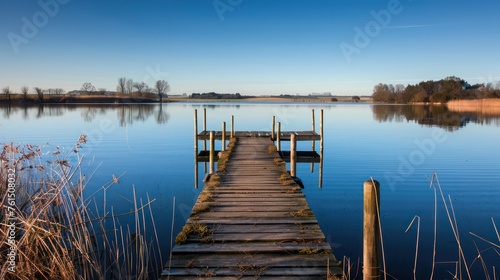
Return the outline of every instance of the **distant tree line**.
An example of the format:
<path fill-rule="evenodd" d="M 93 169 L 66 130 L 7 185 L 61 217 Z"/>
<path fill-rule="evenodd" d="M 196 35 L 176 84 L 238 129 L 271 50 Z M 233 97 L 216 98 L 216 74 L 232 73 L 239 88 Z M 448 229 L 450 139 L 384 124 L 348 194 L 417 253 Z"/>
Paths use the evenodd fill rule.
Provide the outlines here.
<path fill-rule="evenodd" d="M 83 84 L 80 90 L 74 90 L 67 93 L 69 95 L 85 95 L 108 96 L 118 96 L 141 97 L 152 98 L 159 97 L 160 102 L 162 102 L 163 97 L 168 97 L 167 94 L 170 90 L 170 86 L 168 82 L 164 80 L 157 80 L 154 87 L 150 87 L 144 82 L 135 82 L 131 79 L 119 78 L 116 92 L 112 91 L 109 91 L 105 88 L 96 89 L 91 83 L 87 82 Z M 5 97 L 1 100 L 10 102 L 14 101 L 29 102 L 56 102 L 67 92 L 61 88 L 53 88 L 43 89 L 39 87 L 34 87 L 31 95 L 28 87 L 24 86 L 20 88 L 20 93 L 14 93 L 9 86 L 5 86 L 1 91 Z"/>
<path fill-rule="evenodd" d="M 240 93 L 231 94 L 227 93 L 220 93 L 211 92 L 207 93 L 192 93 L 190 97 L 190 98 L 197 99 L 240 99 L 244 98 L 240 95 Z"/>
<path fill-rule="evenodd" d="M 500 81 L 495 84 L 491 83 L 479 83 L 472 85 L 464 80 L 454 76 L 450 76 L 438 81 L 423 81 L 417 84 L 405 86 L 401 84 L 384 84 L 380 83 L 374 87 L 372 96 L 374 102 L 389 103 L 413 103 L 430 102 L 443 103 L 457 99 L 471 99 L 494 98 L 500 98 Z"/>

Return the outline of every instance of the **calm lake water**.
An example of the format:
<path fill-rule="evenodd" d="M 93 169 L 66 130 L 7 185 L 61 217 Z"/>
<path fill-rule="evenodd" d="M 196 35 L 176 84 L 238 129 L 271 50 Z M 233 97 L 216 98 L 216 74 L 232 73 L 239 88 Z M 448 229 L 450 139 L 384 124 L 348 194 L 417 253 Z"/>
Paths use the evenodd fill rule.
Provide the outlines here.
<path fill-rule="evenodd" d="M 207 108 L 207 126 L 209 130 L 220 130 L 222 121 L 229 123 L 231 115 L 235 116 L 235 130 L 271 130 L 271 121 L 273 114 L 282 124 L 282 130 L 311 130 L 311 109 L 316 109 L 316 120 L 319 120 L 319 108 L 324 110 L 324 170 L 322 188 L 319 188 L 319 165 L 315 164 L 312 173 L 310 163 L 299 163 L 297 173 L 305 185 L 304 193 L 338 259 L 348 256 L 354 264 L 362 257 L 362 230 L 363 182 L 371 177 L 381 182 L 381 209 L 384 245 L 388 272 L 398 279 L 411 279 L 412 275 L 417 231 L 415 225 L 406 233 L 404 232 L 416 214 L 421 220 L 417 278 L 429 278 L 432 260 L 434 216 L 434 191 L 430 186 L 430 179 L 436 171 L 446 200 L 450 208 L 449 195 L 456 218 L 464 253 L 474 279 L 484 279 L 485 275 L 479 261 L 472 262 L 478 254 L 474 246 L 474 240 L 481 251 L 491 248 L 484 253 L 484 260 L 492 276 L 492 266 L 500 267 L 500 256 L 493 250 L 491 245 L 472 236 L 470 231 L 499 245 L 492 219 L 500 226 L 500 116 L 452 113 L 441 107 L 356 104 L 262 104 L 250 103 L 198 104 L 179 103 L 175 104 L 115 105 L 60 105 L 25 107 L 0 107 L 0 143 L 43 145 L 46 152 L 51 152 L 58 146 L 70 150 L 81 134 L 87 134 L 89 142 L 81 151 L 85 156 L 83 170 L 89 183 L 87 192 L 92 192 L 111 181 L 113 175 L 121 176 L 119 185 L 115 185 L 109 190 L 107 203 L 117 213 L 130 211 L 134 207 L 130 200 L 133 186 L 141 199 L 156 199 L 152 206 L 163 248 L 163 255 L 168 256 L 173 199 L 176 199 L 174 235 L 181 230 L 201 189 L 195 189 L 193 147 L 193 110 L 198 108 L 200 129 L 203 108 Z M 450 226 L 443 203 L 438 191 L 436 279 L 453 279 L 447 270 L 454 272 L 458 254 L 457 243 Z M 199 162 L 199 185 L 203 187 L 204 164 Z M 311 150 L 311 142 L 299 142 L 299 150 Z M 283 143 L 282 148 L 287 150 L 288 144 Z"/>

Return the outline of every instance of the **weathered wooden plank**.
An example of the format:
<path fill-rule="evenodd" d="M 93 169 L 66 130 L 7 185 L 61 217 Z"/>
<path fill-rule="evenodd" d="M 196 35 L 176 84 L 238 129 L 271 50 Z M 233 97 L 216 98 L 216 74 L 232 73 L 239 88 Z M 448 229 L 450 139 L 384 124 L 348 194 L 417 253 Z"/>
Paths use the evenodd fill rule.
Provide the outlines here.
<path fill-rule="evenodd" d="M 272 243 L 268 242 L 254 242 L 250 243 L 209 243 L 205 244 L 195 243 L 184 244 L 181 246 L 175 246 L 173 249 L 173 253 L 189 253 L 193 254 L 212 253 L 288 253 L 297 253 L 301 250 L 307 248 L 320 251 L 331 250 L 331 248 L 327 243 L 315 244 L 311 244 L 292 242 L 276 242 Z"/>
<path fill-rule="evenodd" d="M 248 224 L 252 225 L 267 224 L 303 224 L 301 225 L 310 224 L 318 224 L 317 220 L 313 219 L 303 220 L 297 220 L 285 219 L 287 220 L 279 219 L 267 219 L 263 220 L 247 219 L 241 218 L 243 219 L 203 219 L 203 223 L 208 224 Z M 199 223 L 201 220 L 192 219 L 188 219 L 186 223 Z"/>
<path fill-rule="evenodd" d="M 306 265 L 310 266 L 313 265 L 326 267 L 329 260 L 331 264 L 337 263 L 335 259 L 328 260 L 329 255 L 325 254 L 315 254 L 307 255 L 303 254 L 293 255 L 286 255 L 273 253 L 265 254 L 232 254 L 229 259 L 226 254 L 184 254 L 172 261 L 171 266 L 173 268 L 185 268 L 187 263 L 190 266 L 201 266 L 226 267 L 234 265 L 251 266 L 262 266 L 285 267 L 296 266 L 300 267 Z"/>
<path fill-rule="evenodd" d="M 245 219 L 249 218 L 274 219 L 289 219 L 293 218 L 298 220 L 297 221 L 308 219 L 313 219 L 313 216 L 303 216 L 293 217 L 290 211 L 277 211 L 273 212 L 201 212 L 195 213 L 199 220 L 206 219 L 234 219 L 238 218 Z"/>
<path fill-rule="evenodd" d="M 257 242 L 296 241 L 301 242 L 318 241 L 325 242 L 325 235 L 321 232 L 307 232 L 303 231 L 305 232 L 277 233 L 269 234 L 268 232 L 262 233 L 247 233 L 243 232 L 235 233 L 217 233 L 211 234 L 205 237 L 201 238 L 197 236 L 193 236 L 188 238 L 187 243 L 194 242 L 205 242 L 208 240 L 211 242 Z"/>

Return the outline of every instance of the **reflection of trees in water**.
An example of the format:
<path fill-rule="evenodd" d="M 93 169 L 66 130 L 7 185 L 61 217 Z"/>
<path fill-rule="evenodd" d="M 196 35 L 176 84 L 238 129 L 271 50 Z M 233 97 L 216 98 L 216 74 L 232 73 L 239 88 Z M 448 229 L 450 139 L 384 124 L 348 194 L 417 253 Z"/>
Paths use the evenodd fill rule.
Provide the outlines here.
<path fill-rule="evenodd" d="M 155 105 L 147 104 L 143 104 L 139 105 L 124 105 L 117 107 L 117 115 L 119 120 L 120 126 L 124 126 L 133 124 L 133 123 L 138 121 L 143 122 L 147 120 L 151 116 L 154 114 Z"/>
<path fill-rule="evenodd" d="M 81 109 L 81 115 L 85 122 L 90 122 L 94 120 L 98 114 L 104 115 L 106 112 L 106 107 L 105 107 L 101 105 L 89 105 L 88 107 L 82 108 Z"/>
<path fill-rule="evenodd" d="M 156 122 L 159 124 L 163 124 L 167 123 L 170 117 L 170 116 L 166 110 L 164 112 L 163 108 L 163 104 L 160 103 L 160 104 L 157 115 Z"/>
<path fill-rule="evenodd" d="M 455 131 L 471 122 L 476 123 L 484 123 L 491 124 L 492 122 L 498 124 L 500 121 L 500 116 L 483 116 L 477 113 L 461 113 L 450 111 L 446 106 L 430 105 L 373 105 L 372 108 L 373 114 L 375 119 L 380 122 L 393 122 L 391 121 L 401 122 L 406 120 L 408 122 L 412 121 L 422 125 L 433 126 L 437 126 L 445 129 L 449 131 Z"/>
<path fill-rule="evenodd" d="M 30 105 L 26 104 L 22 105 L 0 104 L 0 110 L 4 119 L 8 119 L 13 115 L 18 113 L 22 114 L 23 119 L 28 120 L 32 116 L 38 119 L 46 117 L 59 117 L 71 111 L 80 110 L 80 115 L 85 122 L 90 122 L 96 119 L 98 115 L 106 115 L 107 112 L 116 112 L 120 126 L 130 125 L 137 122 L 144 122 L 153 117 L 158 124 L 163 124 L 167 123 L 170 117 L 167 111 L 168 107 L 164 108 L 162 104 L 102 104 L 79 105 L 71 104 L 57 104 L 53 105 L 49 104 L 36 104 Z"/>

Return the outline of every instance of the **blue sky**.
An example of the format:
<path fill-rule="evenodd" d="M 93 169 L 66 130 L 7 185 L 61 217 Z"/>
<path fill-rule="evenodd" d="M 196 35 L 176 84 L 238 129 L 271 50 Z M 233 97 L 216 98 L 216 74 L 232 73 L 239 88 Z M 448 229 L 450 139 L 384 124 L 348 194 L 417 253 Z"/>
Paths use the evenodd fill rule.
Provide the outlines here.
<path fill-rule="evenodd" d="M 314 92 L 330 92 L 336 95 L 370 95 L 374 85 L 380 82 L 410 84 L 423 80 L 438 79 L 454 74 L 475 84 L 500 81 L 500 1 L 485 1 L 458 0 L 448 1 L 395 0 L 373 1 L 347 0 L 311 1 L 283 0 L 166 0 L 159 1 L 113 0 L 0 0 L 0 87 L 9 86 L 16 92 L 23 86 L 48 88 L 59 87 L 68 91 L 80 88 L 83 83 L 90 82 L 97 88 L 116 89 L 117 79 L 123 77 L 146 82 L 152 87 L 156 79 L 166 79 L 171 85 L 171 94 L 211 91 L 260 95 L 265 94 L 306 94 Z"/>

